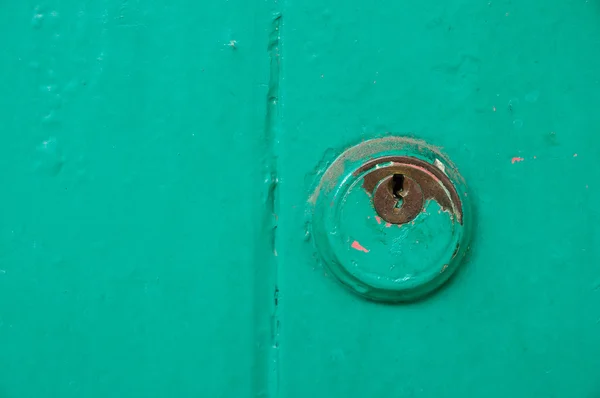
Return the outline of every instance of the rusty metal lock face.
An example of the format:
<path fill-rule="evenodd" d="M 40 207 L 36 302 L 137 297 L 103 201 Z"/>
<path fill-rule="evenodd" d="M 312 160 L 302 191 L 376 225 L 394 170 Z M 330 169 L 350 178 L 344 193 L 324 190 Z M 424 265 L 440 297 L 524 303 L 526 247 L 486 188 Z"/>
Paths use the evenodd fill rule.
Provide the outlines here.
<path fill-rule="evenodd" d="M 470 237 L 470 209 L 465 185 L 455 166 L 436 148 L 421 141 L 402 137 L 388 137 L 367 141 L 348 149 L 333 161 L 321 177 L 309 202 L 312 206 L 312 220 L 310 228 L 317 253 L 330 273 L 354 292 L 372 300 L 393 302 L 417 300 L 436 290 L 453 274 L 467 251 Z"/>
<path fill-rule="evenodd" d="M 357 175 L 364 171 L 370 170 L 365 176 L 363 186 L 367 193 L 372 194 L 374 208 L 382 219 L 392 224 L 404 224 L 413 220 L 422 210 L 426 200 L 435 200 L 443 209 L 455 212 L 460 223 L 462 219 L 462 205 L 456 189 L 444 171 L 436 166 L 414 157 L 400 156 L 387 156 L 367 162 L 353 174 Z"/>

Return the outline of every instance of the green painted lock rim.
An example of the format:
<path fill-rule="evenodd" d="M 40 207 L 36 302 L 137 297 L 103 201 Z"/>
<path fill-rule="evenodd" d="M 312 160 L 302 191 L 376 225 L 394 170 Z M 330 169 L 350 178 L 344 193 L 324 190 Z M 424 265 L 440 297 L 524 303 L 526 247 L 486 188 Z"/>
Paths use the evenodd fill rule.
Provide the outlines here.
<path fill-rule="evenodd" d="M 349 148 L 340 154 L 322 174 L 310 199 L 312 217 L 310 222 L 314 247 L 320 260 L 335 278 L 353 292 L 370 300 L 386 302 L 409 302 L 423 298 L 435 291 L 449 279 L 460 265 L 468 249 L 471 237 L 472 213 L 466 186 L 455 165 L 438 149 L 422 141 L 405 137 L 392 136 L 365 141 Z M 451 227 L 445 229 L 443 235 L 448 244 L 443 244 L 444 249 L 440 255 L 433 259 L 427 257 L 425 271 L 399 278 L 371 272 L 351 266 L 355 261 L 350 260 L 348 247 L 350 242 L 344 231 L 340 231 L 341 212 L 349 193 L 359 185 L 364 178 L 372 169 L 364 166 L 369 162 L 376 166 L 377 160 L 392 157 L 408 157 L 423 161 L 440 169 L 450 180 L 457 194 L 453 199 L 461 202 L 454 205 L 462 209 L 462 222 L 449 215 L 452 222 Z M 424 206 L 424 211 L 430 204 L 429 200 Z M 359 245 L 358 250 L 368 251 Z M 376 213 L 373 207 L 373 214 L 376 219 Z M 443 239 L 439 236 L 434 239 Z"/>

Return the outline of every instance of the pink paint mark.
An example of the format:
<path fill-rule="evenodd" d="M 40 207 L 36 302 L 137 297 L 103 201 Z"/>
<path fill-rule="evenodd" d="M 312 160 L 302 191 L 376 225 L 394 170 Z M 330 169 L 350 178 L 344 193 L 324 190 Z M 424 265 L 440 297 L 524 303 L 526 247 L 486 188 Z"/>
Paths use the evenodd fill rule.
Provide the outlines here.
<path fill-rule="evenodd" d="M 364 252 L 364 253 L 368 253 L 370 251 L 368 250 L 362 246 L 359 242 L 355 240 L 351 245 L 352 248 L 356 250 Z"/>
<path fill-rule="evenodd" d="M 391 227 L 392 224 L 388 222 L 388 223 L 385 224 L 386 229 L 387 228 Z"/>
<path fill-rule="evenodd" d="M 378 224 L 381 224 L 381 218 L 379 216 L 375 216 L 375 218 Z"/>
<path fill-rule="evenodd" d="M 511 159 L 511 163 L 513 164 L 524 161 L 525 159 L 521 157 L 514 157 Z"/>

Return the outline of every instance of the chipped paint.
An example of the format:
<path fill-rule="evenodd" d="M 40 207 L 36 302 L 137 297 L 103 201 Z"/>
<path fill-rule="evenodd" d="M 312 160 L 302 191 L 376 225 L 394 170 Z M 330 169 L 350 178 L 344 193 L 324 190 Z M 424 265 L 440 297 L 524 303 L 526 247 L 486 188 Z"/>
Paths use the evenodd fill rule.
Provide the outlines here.
<path fill-rule="evenodd" d="M 434 199 L 445 209 L 455 213 L 460 223 L 462 223 L 462 203 L 454 185 L 447 174 L 430 163 L 415 157 L 403 156 L 385 156 L 373 159 L 366 162 L 353 172 L 354 177 L 360 178 L 363 173 L 367 172 L 363 178 L 363 187 L 366 193 L 373 192 L 373 205 L 380 216 L 388 222 L 396 224 L 409 222 L 422 210 L 424 200 Z M 399 212 L 391 208 L 390 204 L 395 203 L 390 190 L 392 178 L 397 174 L 405 176 L 403 184 L 410 184 L 414 187 L 403 190 L 401 194 L 404 201 Z"/>
<path fill-rule="evenodd" d="M 450 177 L 462 183 L 465 182 L 458 172 L 456 167 L 445 154 L 441 153 L 441 148 L 430 144 L 422 140 L 410 137 L 402 136 L 386 136 L 361 142 L 345 151 L 340 155 L 328 166 L 327 159 L 323 160 L 317 167 L 315 173 L 320 178 L 308 200 L 308 205 L 315 205 L 316 201 L 322 190 L 328 191 L 334 188 L 336 182 L 345 172 L 349 165 L 367 160 L 372 159 L 374 155 L 383 151 L 393 151 L 400 154 L 420 154 L 424 160 L 433 163 L 436 158 L 440 158 L 442 162 L 456 172 Z M 430 156 L 435 153 L 435 157 Z"/>
<path fill-rule="evenodd" d="M 511 159 L 511 163 L 513 164 L 524 161 L 525 159 L 521 157 L 514 157 Z"/>
<path fill-rule="evenodd" d="M 356 293 L 372 300 L 390 302 L 413 301 L 440 287 L 461 263 L 463 258 L 452 258 L 451 248 L 457 243 L 466 243 L 470 238 L 470 222 L 458 222 L 456 213 L 465 191 L 464 181 L 450 161 L 445 161 L 445 155 L 432 151 L 424 147 L 402 145 L 394 146 L 394 142 L 405 142 L 402 138 L 366 141 L 361 144 L 366 147 L 359 151 L 353 146 L 330 163 L 331 167 L 323 173 L 312 199 L 316 201 L 314 207 L 307 207 L 307 214 L 310 218 L 306 225 L 310 230 L 319 260 L 347 287 Z M 450 187 L 456 184 L 452 192 L 445 192 L 453 198 L 449 203 L 439 195 L 425 201 L 415 214 L 418 220 L 400 224 L 385 219 L 374 209 L 373 196 L 365 185 L 369 176 L 375 185 L 382 180 L 372 175 L 388 172 L 390 167 L 394 167 L 393 171 L 407 176 L 411 180 L 418 173 L 424 173 L 432 177 L 423 182 L 432 190 L 430 180 L 447 179 Z M 433 163 L 437 160 L 444 165 L 444 172 Z M 439 270 L 447 263 L 449 268 L 442 275 Z M 354 159 L 357 153 L 366 157 Z M 322 159 L 333 159 L 326 153 Z M 367 224 L 379 228 L 364 228 Z M 327 167 L 326 161 L 318 167 Z M 404 196 L 403 205 L 408 200 Z M 338 179 L 329 180 L 332 176 Z"/>
<path fill-rule="evenodd" d="M 354 240 L 352 244 L 351 245 L 352 248 L 358 251 L 365 252 L 363 253 L 368 253 L 369 251 L 369 250 L 362 246 L 358 241 Z"/>
<path fill-rule="evenodd" d="M 445 174 L 446 173 L 445 166 L 440 160 L 436 158 L 434 162 L 434 165 L 439 169 Z"/>

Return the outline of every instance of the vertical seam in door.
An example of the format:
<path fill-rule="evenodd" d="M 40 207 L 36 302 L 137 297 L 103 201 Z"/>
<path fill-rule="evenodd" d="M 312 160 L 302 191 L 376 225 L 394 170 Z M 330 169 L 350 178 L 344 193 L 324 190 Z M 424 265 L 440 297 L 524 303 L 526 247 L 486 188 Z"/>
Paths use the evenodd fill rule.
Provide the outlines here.
<path fill-rule="evenodd" d="M 277 397 L 279 384 L 279 329 L 280 325 L 279 316 L 279 266 L 277 248 L 277 232 L 278 194 L 277 190 L 278 180 L 278 164 L 277 147 L 280 122 L 280 64 L 281 14 L 280 10 L 276 10 L 273 14 L 268 48 L 270 60 L 270 69 L 267 110 L 267 121 L 266 125 L 268 130 L 267 136 L 270 144 L 272 193 L 271 198 L 272 213 L 274 217 L 274 226 L 271 231 L 271 242 L 274 259 L 274 277 L 275 285 L 273 291 L 274 303 L 272 319 L 272 338 L 269 375 L 270 373 L 269 388 L 271 397 Z M 277 0 L 275 0 L 275 6 L 278 6 Z"/>
<path fill-rule="evenodd" d="M 280 4 L 275 0 L 272 4 L 267 46 L 269 67 L 268 87 L 267 92 L 265 114 L 264 148 L 266 155 L 263 161 L 265 190 L 264 195 L 265 212 L 260 230 L 268 240 L 268 253 L 259 248 L 260 252 L 264 253 L 257 258 L 257 277 L 262 280 L 256 285 L 257 302 L 255 307 L 258 332 L 256 343 L 258 347 L 257 356 L 257 365 L 254 396 L 274 398 L 278 395 L 279 375 L 279 299 L 278 276 L 277 232 L 278 194 L 278 156 L 277 151 L 280 122 L 280 36 L 281 19 Z M 261 331 L 267 319 L 270 319 L 270 331 L 268 340 Z M 265 289 L 269 289 L 270 303 L 265 306 L 264 295 Z"/>

